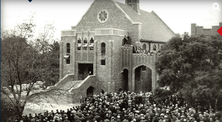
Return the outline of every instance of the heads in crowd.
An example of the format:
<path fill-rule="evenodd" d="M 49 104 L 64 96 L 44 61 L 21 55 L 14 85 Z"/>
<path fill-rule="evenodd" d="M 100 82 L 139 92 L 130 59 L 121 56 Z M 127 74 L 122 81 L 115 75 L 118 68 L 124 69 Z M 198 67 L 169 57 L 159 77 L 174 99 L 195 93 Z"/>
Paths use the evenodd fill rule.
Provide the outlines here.
<path fill-rule="evenodd" d="M 33 115 L 25 115 L 21 121 L 26 122 L 220 122 L 221 115 L 212 111 L 206 110 L 199 111 L 193 108 L 186 104 L 185 100 L 174 95 L 171 96 L 159 101 L 155 101 L 151 92 L 142 93 L 126 92 L 122 92 L 115 93 L 101 93 L 97 95 L 90 96 L 81 100 L 81 106 L 76 106 L 66 110 L 46 111 L 46 112 Z"/>

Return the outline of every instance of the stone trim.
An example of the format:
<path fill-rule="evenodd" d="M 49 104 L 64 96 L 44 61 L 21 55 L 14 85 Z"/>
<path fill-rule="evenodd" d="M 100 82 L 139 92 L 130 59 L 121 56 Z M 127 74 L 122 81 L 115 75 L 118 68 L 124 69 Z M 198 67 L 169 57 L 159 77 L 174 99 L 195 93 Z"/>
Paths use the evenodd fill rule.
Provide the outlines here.
<path fill-rule="evenodd" d="M 99 29 L 95 29 L 95 35 L 112 35 L 127 36 L 128 34 L 128 32 L 124 30 L 111 28 L 101 28 Z"/>
<path fill-rule="evenodd" d="M 76 35 L 76 31 L 72 30 L 65 30 L 61 31 L 61 37 L 64 36 L 75 36 Z"/>

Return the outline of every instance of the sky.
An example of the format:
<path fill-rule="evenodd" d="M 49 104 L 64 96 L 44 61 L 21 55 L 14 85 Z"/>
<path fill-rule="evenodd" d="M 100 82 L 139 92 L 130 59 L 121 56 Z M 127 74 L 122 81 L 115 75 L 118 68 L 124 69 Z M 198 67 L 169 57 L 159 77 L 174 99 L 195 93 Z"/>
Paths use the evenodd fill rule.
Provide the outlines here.
<path fill-rule="evenodd" d="M 20 23 L 25 19 L 27 19 L 31 12 L 35 12 L 34 20 L 38 27 L 42 28 L 44 23 L 47 21 L 54 22 L 54 26 L 56 27 L 56 38 L 60 39 L 60 34 L 62 30 L 70 30 L 72 25 L 73 26 L 77 25 L 81 18 L 87 11 L 90 6 L 94 0 L 33 0 L 30 2 L 27 0 L 1 0 L 1 28 L 6 30 L 11 29 L 16 25 Z M 182 33 L 187 32 L 190 34 L 191 23 L 195 23 L 200 26 L 204 26 L 204 28 L 210 28 L 213 26 L 218 26 L 220 21 L 222 23 L 222 0 L 140 0 L 140 9 L 144 10 L 148 12 L 154 11 L 173 31 L 175 33 L 184 34 Z M 120 2 L 125 3 L 125 0 L 115 0 Z"/>

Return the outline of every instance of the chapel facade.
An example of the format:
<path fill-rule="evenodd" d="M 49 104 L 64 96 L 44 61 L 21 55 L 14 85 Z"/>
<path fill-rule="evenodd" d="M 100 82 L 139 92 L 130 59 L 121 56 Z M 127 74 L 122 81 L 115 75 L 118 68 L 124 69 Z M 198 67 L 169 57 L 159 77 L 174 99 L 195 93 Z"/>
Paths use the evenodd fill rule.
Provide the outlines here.
<path fill-rule="evenodd" d="M 101 91 L 112 92 L 117 92 L 118 90 L 139 92 L 142 91 L 152 91 L 155 89 L 158 76 L 155 70 L 155 64 L 160 49 L 168 40 L 175 36 L 174 33 L 154 11 L 148 12 L 141 10 L 139 6 L 139 0 L 125 0 L 125 3 L 118 2 L 113 0 L 94 0 L 94 1 L 88 10 L 76 26 L 72 26 L 70 30 L 65 30 L 61 32 L 60 57 L 60 81 L 55 85 L 58 87 L 63 88 L 74 94 L 83 96 L 95 94 Z"/>

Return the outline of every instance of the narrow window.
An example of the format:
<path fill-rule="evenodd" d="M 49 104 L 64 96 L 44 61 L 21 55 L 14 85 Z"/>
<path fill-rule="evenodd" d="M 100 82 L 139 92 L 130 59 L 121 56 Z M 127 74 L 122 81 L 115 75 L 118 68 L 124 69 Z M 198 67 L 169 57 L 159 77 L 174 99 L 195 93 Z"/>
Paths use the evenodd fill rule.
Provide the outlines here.
<path fill-rule="evenodd" d="M 64 57 L 66 61 L 66 64 L 70 64 L 70 54 L 66 54 Z"/>
<path fill-rule="evenodd" d="M 81 39 L 79 37 L 78 42 L 79 43 L 81 43 Z"/>
<path fill-rule="evenodd" d="M 68 53 L 70 53 L 70 44 L 68 43 L 66 44 L 67 52 Z"/>
<path fill-rule="evenodd" d="M 67 58 L 66 60 L 66 64 L 70 64 L 70 58 Z"/>
<path fill-rule="evenodd" d="M 143 44 L 143 50 L 146 50 L 146 44 Z"/>
<path fill-rule="evenodd" d="M 101 43 L 101 55 L 104 56 L 106 52 L 105 53 L 106 48 L 106 44 L 105 43 Z"/>
<path fill-rule="evenodd" d="M 105 59 L 102 59 L 101 61 L 101 65 L 105 65 Z"/>
<path fill-rule="evenodd" d="M 85 37 L 84 42 L 85 43 L 87 43 L 87 39 Z"/>
<path fill-rule="evenodd" d="M 153 47 L 153 51 L 156 51 L 156 45 L 154 43 Z"/>
<path fill-rule="evenodd" d="M 90 40 L 90 45 L 89 46 L 90 50 L 93 50 L 94 46 L 94 41 L 92 37 Z"/>
<path fill-rule="evenodd" d="M 90 40 L 90 43 L 94 43 L 94 41 L 92 37 Z"/>
<path fill-rule="evenodd" d="M 88 47 L 87 40 L 85 37 L 84 42 L 83 49 L 86 50 L 87 50 L 87 45 Z"/>
<path fill-rule="evenodd" d="M 77 42 L 78 42 L 77 47 L 78 50 L 81 50 L 81 45 L 82 47 L 81 43 L 81 39 L 79 38 Z"/>

